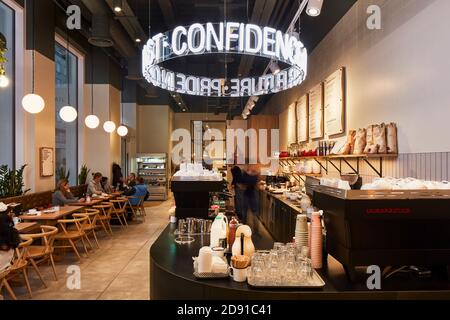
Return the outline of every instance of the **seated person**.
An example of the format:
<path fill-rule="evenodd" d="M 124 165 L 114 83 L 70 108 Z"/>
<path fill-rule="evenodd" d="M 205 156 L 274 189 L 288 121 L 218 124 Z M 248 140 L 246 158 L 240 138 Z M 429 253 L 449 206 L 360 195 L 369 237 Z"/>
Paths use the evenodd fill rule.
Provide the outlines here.
<path fill-rule="evenodd" d="M 96 195 L 100 195 L 105 192 L 104 191 L 101 185 L 102 174 L 98 172 L 93 175 L 93 179 L 89 182 L 87 192 L 88 195 L 91 196 L 95 194 Z"/>
<path fill-rule="evenodd" d="M 57 187 L 55 191 L 52 196 L 52 205 L 55 206 L 63 206 L 69 204 L 84 202 L 86 200 L 83 198 L 79 199 L 79 198 L 74 197 L 72 193 L 71 194 L 70 186 L 67 180 L 60 180 L 57 185 Z"/>
<path fill-rule="evenodd" d="M 9 209 L 4 203 L 0 203 L 0 273 L 5 270 L 9 268 L 14 255 L 14 249 L 17 248 L 20 242 L 20 237 L 18 231 L 14 228 L 14 224 L 12 218 L 12 214 L 8 213 Z"/>
<path fill-rule="evenodd" d="M 144 179 L 140 176 L 137 180 L 137 184 L 133 187 L 126 191 L 125 191 L 124 195 L 126 196 L 141 197 L 146 197 L 143 199 L 148 199 L 149 193 L 147 187 L 144 182 Z M 134 206 L 135 206 L 139 205 L 140 200 L 136 198 L 132 198 L 131 200 L 130 198 L 130 204 Z"/>
<path fill-rule="evenodd" d="M 110 185 L 108 177 L 102 177 L 101 181 L 101 185 L 104 191 L 109 194 L 113 193 L 113 190 L 111 185 Z"/>
<path fill-rule="evenodd" d="M 136 178 L 136 174 L 135 173 L 131 173 L 128 178 L 126 183 L 128 187 L 133 187 L 135 186 L 137 182 Z"/>

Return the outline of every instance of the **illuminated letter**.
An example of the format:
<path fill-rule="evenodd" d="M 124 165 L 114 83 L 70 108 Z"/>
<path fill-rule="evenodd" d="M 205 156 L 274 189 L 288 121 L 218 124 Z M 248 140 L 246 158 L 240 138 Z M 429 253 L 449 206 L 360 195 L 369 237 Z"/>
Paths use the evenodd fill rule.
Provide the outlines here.
<path fill-rule="evenodd" d="M 257 53 L 261 51 L 262 45 L 262 33 L 261 28 L 253 24 L 247 24 L 246 26 L 245 47 L 245 51 L 249 53 Z M 251 35 L 253 34 L 254 36 L 254 47 L 252 47 Z"/>
<path fill-rule="evenodd" d="M 284 61 L 288 61 L 289 57 L 289 35 L 287 34 L 283 35 L 281 31 L 277 31 L 276 36 L 276 55 L 278 59 Z"/>
<path fill-rule="evenodd" d="M 189 27 L 187 40 L 189 49 L 192 53 L 196 54 L 200 53 L 205 50 L 206 34 L 204 27 L 200 24 L 199 23 L 195 23 Z M 197 35 L 199 35 L 199 38 L 197 38 Z"/>
<path fill-rule="evenodd" d="M 206 26 L 206 50 L 209 52 L 213 51 L 212 50 L 212 42 L 214 39 L 215 48 L 216 46 L 217 51 L 222 52 L 224 48 L 224 24 L 222 23 L 219 24 L 219 36 L 217 36 L 217 34 L 212 23 L 207 23 Z"/>
<path fill-rule="evenodd" d="M 177 92 L 181 93 L 185 93 L 186 91 L 186 77 L 185 75 L 181 73 L 177 73 L 176 76 L 177 80 L 178 78 L 176 85 L 177 83 Z"/>
<path fill-rule="evenodd" d="M 226 40 L 225 47 L 227 51 L 230 51 L 231 45 L 231 41 L 240 39 L 239 38 L 239 34 L 233 33 L 234 31 L 238 29 L 240 25 L 239 23 L 229 22 L 226 25 Z"/>
<path fill-rule="evenodd" d="M 172 50 L 175 55 L 184 55 L 187 49 L 187 45 L 184 41 L 181 45 L 181 36 L 184 35 L 186 36 L 187 32 L 186 28 L 181 26 L 177 26 L 174 30 L 172 34 Z"/>
<path fill-rule="evenodd" d="M 276 41 L 274 38 L 276 31 L 275 29 L 268 27 L 264 27 L 263 30 L 263 54 L 270 56 L 275 56 L 276 46 L 275 47 Z"/>

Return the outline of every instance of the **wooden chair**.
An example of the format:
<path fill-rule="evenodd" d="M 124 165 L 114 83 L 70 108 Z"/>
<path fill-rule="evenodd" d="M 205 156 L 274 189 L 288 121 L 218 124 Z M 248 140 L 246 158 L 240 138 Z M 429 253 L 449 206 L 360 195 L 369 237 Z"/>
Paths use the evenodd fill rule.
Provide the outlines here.
<path fill-rule="evenodd" d="M 120 223 L 122 227 L 128 227 L 128 225 L 126 217 L 127 212 L 126 211 L 127 200 L 121 199 L 118 199 L 114 200 L 110 200 L 110 204 L 111 202 L 113 205 L 112 212 L 111 214 L 114 219 L 114 215 Z M 123 218 L 124 224 L 122 221 Z"/>
<path fill-rule="evenodd" d="M 17 298 L 8 281 L 7 278 L 10 272 L 10 270 L 9 268 L 0 272 L 0 294 L 4 286 L 13 300 L 17 300 Z"/>
<path fill-rule="evenodd" d="M 107 203 L 109 204 L 104 204 L 93 206 L 93 209 L 95 209 L 99 211 L 98 217 L 97 220 L 99 223 L 99 227 L 102 227 L 104 231 L 108 234 L 112 235 L 113 234 L 112 229 L 110 223 L 112 210 L 113 208 L 113 204 L 111 203 Z"/>
<path fill-rule="evenodd" d="M 28 277 L 27 269 L 28 265 L 28 261 L 26 257 L 27 255 L 27 249 L 34 240 L 30 238 L 20 243 L 19 246 L 15 250 L 13 261 L 6 279 L 9 280 L 16 278 L 18 275 L 22 275 L 25 281 L 25 284 L 30 298 L 32 298 L 32 292 Z"/>
<path fill-rule="evenodd" d="M 83 223 L 81 225 L 82 229 L 85 233 L 85 237 L 91 247 L 92 248 L 93 248 L 89 238 L 89 236 L 91 233 L 94 237 L 97 247 L 98 248 L 100 248 L 96 234 L 95 230 L 97 226 L 97 221 L 99 213 L 99 211 L 95 209 L 85 209 L 87 210 L 83 213 L 79 213 L 73 214 L 73 217 L 78 218 L 88 217 L 87 218 L 87 220 Z"/>
<path fill-rule="evenodd" d="M 62 231 L 55 236 L 55 240 L 62 242 L 68 242 L 70 245 L 63 246 L 65 245 L 54 246 L 54 248 L 72 248 L 76 255 L 81 261 L 81 257 L 76 247 L 76 243 L 81 240 L 87 256 L 88 256 L 88 252 L 85 241 L 84 242 L 85 237 L 85 233 L 82 228 L 83 223 L 88 220 L 87 216 L 82 218 L 78 218 L 58 220 L 58 223 Z"/>
<path fill-rule="evenodd" d="M 128 204 L 132 211 L 134 216 L 138 217 L 138 213 L 140 213 L 140 215 L 143 219 L 145 222 L 145 218 L 146 214 L 144 204 L 145 198 L 144 196 L 140 197 L 136 196 L 129 196 L 128 199 Z M 131 203 L 133 199 L 138 200 L 138 204 L 136 205 L 132 205 Z"/>
<path fill-rule="evenodd" d="M 41 233 L 33 234 L 29 234 L 23 235 L 24 238 L 28 238 L 33 239 L 33 243 L 40 243 L 40 245 L 32 245 L 27 248 L 27 255 L 26 257 L 35 270 L 38 275 L 44 284 L 44 281 L 38 267 L 38 265 L 44 262 L 49 261 L 51 262 L 55 280 L 56 281 L 58 280 L 54 260 L 53 255 L 54 249 L 53 245 L 55 236 L 58 232 L 58 228 L 53 226 L 46 226 L 42 225 L 41 228 Z"/>

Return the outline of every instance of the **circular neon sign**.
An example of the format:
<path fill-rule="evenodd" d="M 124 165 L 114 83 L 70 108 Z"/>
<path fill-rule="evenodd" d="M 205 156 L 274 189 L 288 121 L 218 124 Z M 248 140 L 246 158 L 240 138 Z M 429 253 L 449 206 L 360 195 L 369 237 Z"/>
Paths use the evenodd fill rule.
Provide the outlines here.
<path fill-rule="evenodd" d="M 204 24 L 196 23 L 188 27 L 180 26 L 164 34 L 160 33 L 148 40 L 143 49 L 142 56 L 142 63 L 143 75 L 148 82 L 163 89 L 184 94 L 203 96 L 228 97 L 236 97 L 255 96 L 278 92 L 289 89 L 300 84 L 305 80 L 307 73 L 307 50 L 298 38 L 269 27 L 260 27 L 256 25 L 233 22 L 225 23 L 208 23 Z M 261 76 L 229 79 L 219 78 L 213 78 L 195 75 L 188 75 L 169 70 L 160 65 L 164 62 L 179 57 L 206 54 L 238 54 L 259 56 L 285 64 L 289 67 L 274 74 L 266 74 Z"/>

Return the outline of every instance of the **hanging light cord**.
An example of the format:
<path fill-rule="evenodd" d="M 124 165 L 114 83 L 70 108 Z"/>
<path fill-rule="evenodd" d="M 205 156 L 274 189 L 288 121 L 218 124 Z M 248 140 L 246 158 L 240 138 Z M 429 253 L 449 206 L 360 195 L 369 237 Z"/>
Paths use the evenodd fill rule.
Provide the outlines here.
<path fill-rule="evenodd" d="M 69 29 L 66 34 L 67 40 L 66 58 L 67 74 L 67 92 L 68 102 L 67 102 L 69 106 L 71 105 L 70 100 L 70 85 L 71 77 L 69 59 L 70 42 Z"/>
<path fill-rule="evenodd" d="M 94 51 L 92 47 L 91 48 L 91 113 L 93 116 L 94 112 L 94 107 L 93 109 L 94 103 Z"/>
<path fill-rule="evenodd" d="M 34 95 L 35 91 L 35 49 L 36 51 L 35 44 L 35 4 L 33 1 L 32 8 L 32 26 L 33 30 L 32 31 L 32 42 L 33 46 L 32 51 L 32 92 Z"/>
<path fill-rule="evenodd" d="M 148 3 L 149 7 L 148 14 L 148 21 L 149 19 L 148 24 L 149 34 L 149 38 L 151 38 L 151 0 L 149 0 Z"/>

